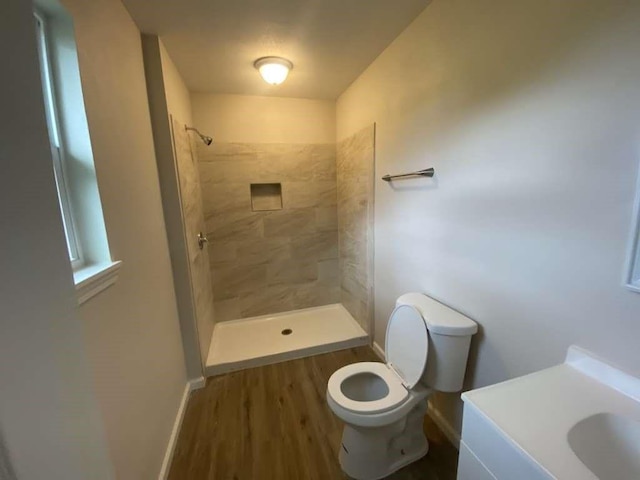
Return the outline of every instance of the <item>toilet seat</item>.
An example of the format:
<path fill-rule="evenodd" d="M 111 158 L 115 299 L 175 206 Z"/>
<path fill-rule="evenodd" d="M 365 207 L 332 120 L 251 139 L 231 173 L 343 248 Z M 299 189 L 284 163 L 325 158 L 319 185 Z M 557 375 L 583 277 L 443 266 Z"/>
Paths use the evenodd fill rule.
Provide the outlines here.
<path fill-rule="evenodd" d="M 328 396 L 342 408 L 352 413 L 370 415 L 386 412 L 402 404 L 410 395 L 409 391 L 419 383 L 426 366 L 429 339 L 426 325 L 422 316 L 414 306 L 400 305 L 395 308 L 390 317 L 387 328 L 385 346 L 387 363 L 373 362 L 362 362 L 349 365 L 339 369 L 330 377 L 327 389 Z M 377 377 L 385 383 L 388 391 L 384 397 L 374 400 L 359 401 L 346 395 L 343 391 L 343 383 L 346 388 L 348 379 L 359 374 L 369 374 Z M 367 388 L 375 389 L 375 379 L 363 380 Z"/>
<path fill-rule="evenodd" d="M 348 365 L 337 370 L 329 379 L 327 390 L 332 399 L 343 408 L 355 413 L 370 414 L 380 413 L 395 408 L 407 399 L 409 393 L 403 385 L 399 376 L 390 368 L 386 364 L 379 362 L 361 362 Z M 378 400 L 370 401 L 360 401 L 354 400 L 346 396 L 342 390 L 342 384 L 350 377 L 364 373 L 369 373 L 377 376 L 385 382 L 388 389 L 388 394 L 384 397 Z"/>

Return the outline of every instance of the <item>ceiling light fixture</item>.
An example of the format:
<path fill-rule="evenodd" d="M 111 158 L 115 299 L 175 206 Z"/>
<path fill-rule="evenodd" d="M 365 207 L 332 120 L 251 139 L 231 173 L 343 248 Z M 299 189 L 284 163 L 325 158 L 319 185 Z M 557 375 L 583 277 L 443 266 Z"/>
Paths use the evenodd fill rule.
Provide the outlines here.
<path fill-rule="evenodd" d="M 254 62 L 254 66 L 260 73 L 263 79 L 268 83 L 272 85 L 279 85 L 287 78 L 289 71 L 293 68 L 293 64 L 288 60 L 281 57 L 269 56 L 271 57 L 263 57 L 258 59 Z"/>

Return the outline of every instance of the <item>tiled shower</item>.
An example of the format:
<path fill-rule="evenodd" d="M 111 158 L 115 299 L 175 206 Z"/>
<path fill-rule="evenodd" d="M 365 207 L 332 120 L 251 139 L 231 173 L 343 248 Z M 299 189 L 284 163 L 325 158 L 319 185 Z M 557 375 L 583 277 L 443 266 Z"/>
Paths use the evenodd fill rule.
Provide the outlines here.
<path fill-rule="evenodd" d="M 373 234 L 374 192 L 373 188 L 375 144 L 375 126 L 372 125 L 338 142 L 337 147 L 337 207 L 339 238 L 340 301 L 366 332 L 373 336 Z"/>
<path fill-rule="evenodd" d="M 210 147 L 197 141 L 196 147 L 209 252 L 216 327 L 212 349 L 216 333 L 229 332 L 229 327 L 244 319 L 259 319 L 262 326 L 266 316 L 340 303 L 361 333 L 354 336 L 362 344 L 362 338 L 372 334 L 372 260 L 374 129 L 372 125 L 337 143 L 307 144 L 214 142 Z M 305 314 L 305 318 L 317 318 L 320 323 L 333 311 L 324 309 L 322 315 Z M 285 319 L 295 319 L 287 313 Z"/>
<path fill-rule="evenodd" d="M 210 147 L 200 144 L 198 154 L 207 234 L 209 239 L 214 302 L 217 322 L 340 302 L 336 173 L 336 146 L 332 144 L 256 144 L 214 143 Z"/>

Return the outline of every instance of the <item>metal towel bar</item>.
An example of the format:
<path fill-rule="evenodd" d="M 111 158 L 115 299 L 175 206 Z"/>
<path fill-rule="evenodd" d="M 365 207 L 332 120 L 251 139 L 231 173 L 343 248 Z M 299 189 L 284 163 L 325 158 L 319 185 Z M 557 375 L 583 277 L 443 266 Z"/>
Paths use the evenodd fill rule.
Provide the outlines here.
<path fill-rule="evenodd" d="M 388 174 L 382 177 L 382 180 L 389 182 L 394 179 L 412 177 L 418 176 L 429 177 L 433 177 L 435 172 L 434 168 L 426 168 L 428 169 L 421 170 L 414 172 L 404 174 L 392 175 Z"/>

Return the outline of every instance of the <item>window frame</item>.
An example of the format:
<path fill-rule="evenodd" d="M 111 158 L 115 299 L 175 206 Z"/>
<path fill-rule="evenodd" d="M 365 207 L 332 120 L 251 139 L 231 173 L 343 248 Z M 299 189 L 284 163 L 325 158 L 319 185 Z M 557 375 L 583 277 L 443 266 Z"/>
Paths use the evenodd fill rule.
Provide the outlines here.
<path fill-rule="evenodd" d="M 627 261 L 624 284 L 629 290 L 640 293 L 640 169 L 639 167 L 638 176 L 636 182 L 636 193 L 634 201 L 631 236 L 630 234 L 629 250 L 627 256 Z"/>
<path fill-rule="evenodd" d="M 66 172 L 66 158 L 64 145 L 62 139 L 60 118 L 58 112 L 58 103 L 52 70 L 49 43 L 47 24 L 45 15 L 36 8 L 33 13 L 36 25 L 36 35 L 38 46 L 38 55 L 40 67 L 42 87 L 47 125 L 51 149 L 53 167 L 59 202 L 70 262 L 74 271 L 80 269 L 84 264 L 83 256 L 74 218 L 70 192 L 68 176 Z"/>

